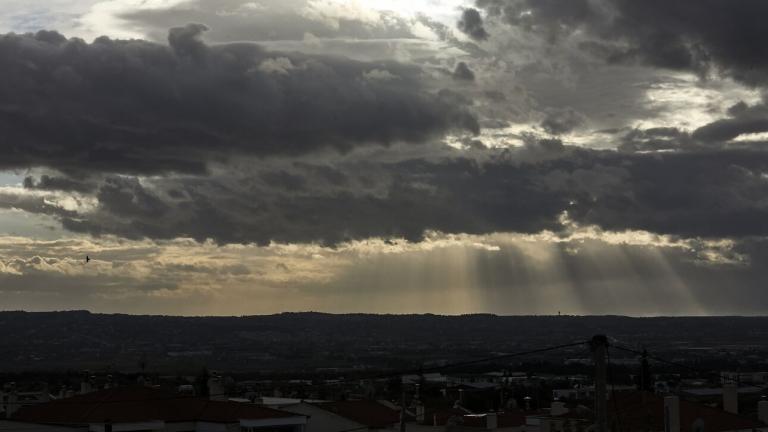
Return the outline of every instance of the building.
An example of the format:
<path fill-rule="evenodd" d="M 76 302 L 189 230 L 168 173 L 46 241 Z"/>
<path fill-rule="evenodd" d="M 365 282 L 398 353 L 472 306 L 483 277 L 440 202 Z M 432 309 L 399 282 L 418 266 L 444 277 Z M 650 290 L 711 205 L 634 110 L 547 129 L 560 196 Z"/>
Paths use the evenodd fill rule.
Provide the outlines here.
<path fill-rule="evenodd" d="M 569 388 L 564 388 L 554 389 L 552 392 L 552 396 L 554 400 L 592 400 L 595 396 L 595 387 L 591 385 L 589 386 L 576 386 Z M 612 391 L 623 391 L 634 390 L 637 386 L 629 385 L 612 385 Z"/>
<path fill-rule="evenodd" d="M 530 425 L 524 412 L 516 410 L 515 411 L 495 413 L 469 414 L 453 419 L 446 424 L 445 432 L 476 432 L 487 431 L 510 432 L 521 432 L 526 431 L 530 432 L 536 429 Z"/>
<path fill-rule="evenodd" d="M 607 403 L 608 423 L 608 430 L 620 432 L 768 432 L 768 427 L 765 422 L 768 418 L 768 401 L 764 402 L 763 411 L 759 420 L 746 417 L 738 414 L 680 399 L 676 396 L 661 396 L 651 392 L 617 392 Z M 541 419 L 541 432 L 577 432 L 591 430 L 595 421 L 594 411 L 590 410 L 570 410 L 560 407 Z"/>
<path fill-rule="evenodd" d="M 260 396 L 255 398 L 251 401 L 246 399 L 241 401 L 247 401 L 252 402 L 256 404 L 268 407 L 278 409 L 288 406 L 299 404 L 303 402 L 312 403 L 317 403 L 328 402 L 324 400 L 305 399 L 278 397 Z M 235 400 L 234 398 L 230 398 L 230 400 Z"/>
<path fill-rule="evenodd" d="M 304 432 L 307 422 L 306 416 L 247 403 L 210 400 L 147 387 L 129 387 L 108 389 L 39 404 L 22 407 L 11 417 L 12 421 L 29 425 L 41 425 L 67 427 L 92 432 L 132 432 L 136 431 L 199 432 Z M 48 430 L 40 426 L 42 431 Z"/>
<path fill-rule="evenodd" d="M 49 401 L 51 397 L 46 384 L 37 383 L 39 388 L 35 389 L 27 389 L 19 390 L 14 382 L 4 384 L 0 391 L 0 417 L 10 418 L 17 410 L 26 405 L 32 405 L 42 403 Z"/>
<path fill-rule="evenodd" d="M 400 412 L 375 401 L 369 400 L 350 400 L 346 401 L 315 403 L 304 402 L 283 408 L 288 411 L 310 417 L 306 432 L 345 432 L 369 430 L 395 430 L 400 422 Z"/>
<path fill-rule="evenodd" d="M 42 424 L 12 421 L 6 420 L 0 420 L 0 431 L 11 432 L 88 432 L 87 426 L 74 426 L 70 425 L 66 426 Z"/>

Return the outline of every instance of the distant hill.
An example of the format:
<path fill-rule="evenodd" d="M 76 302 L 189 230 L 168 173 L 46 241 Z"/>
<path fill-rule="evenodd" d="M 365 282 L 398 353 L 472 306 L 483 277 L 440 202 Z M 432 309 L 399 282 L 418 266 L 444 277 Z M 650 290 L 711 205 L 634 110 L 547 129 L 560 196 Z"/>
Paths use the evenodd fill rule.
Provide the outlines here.
<path fill-rule="evenodd" d="M 604 333 L 617 343 L 634 346 L 647 345 L 657 352 L 692 353 L 727 351 L 750 352 L 762 349 L 768 339 L 768 317 L 672 317 L 638 318 L 615 316 L 499 316 L 484 314 L 456 316 L 293 313 L 260 316 L 220 317 L 142 316 L 71 311 L 67 312 L 0 312 L 0 367 L 4 370 L 35 369 L 97 368 L 110 367 L 123 370 L 136 370 L 140 358 L 146 359 L 148 368 L 168 370 L 191 369 L 205 364 L 211 367 L 234 370 L 310 370 L 318 368 L 378 368 L 452 361 L 589 339 L 593 334 Z M 571 357 L 588 357 L 588 352 L 580 347 L 549 355 L 555 360 Z"/>

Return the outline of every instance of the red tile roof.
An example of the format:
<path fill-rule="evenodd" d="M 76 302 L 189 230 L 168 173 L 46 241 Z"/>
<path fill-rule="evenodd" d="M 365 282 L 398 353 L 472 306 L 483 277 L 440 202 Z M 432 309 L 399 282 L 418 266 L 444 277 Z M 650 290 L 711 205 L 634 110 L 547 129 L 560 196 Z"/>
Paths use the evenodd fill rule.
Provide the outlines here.
<path fill-rule="evenodd" d="M 680 399 L 680 427 L 683 431 L 694 430 L 693 426 L 695 421 L 700 418 L 704 423 L 706 432 L 715 432 L 759 428 L 765 426 L 760 422 L 718 409 Z M 648 393 L 632 392 L 617 395 L 619 422 L 627 422 L 638 425 L 651 423 L 659 430 L 664 430 L 664 397 Z"/>
<path fill-rule="evenodd" d="M 312 404 L 315 406 L 336 414 L 371 428 L 381 428 L 388 427 L 399 422 L 400 418 L 399 412 L 374 401 L 364 400 L 352 400 L 348 401 L 343 401 L 319 403 Z"/>
<path fill-rule="evenodd" d="M 205 399 L 180 395 L 172 392 L 144 387 L 128 387 L 104 390 L 36 405 L 22 407 L 13 416 L 14 420 L 40 423 L 65 424 L 101 423 L 107 420 L 117 423 L 122 422 L 136 422 L 154 420 L 162 420 L 168 422 L 203 421 L 222 423 L 233 423 L 245 418 L 249 420 L 290 417 L 298 415 L 248 403 L 221 401 L 213 401 Z"/>
<path fill-rule="evenodd" d="M 625 431 L 635 431 L 664 430 L 664 397 L 652 393 L 634 392 L 617 392 L 615 400 L 608 400 L 608 408 L 609 422 L 613 423 L 618 430 Z M 694 423 L 700 418 L 704 423 L 704 429 L 708 432 L 717 432 L 761 428 L 766 426 L 761 422 L 717 409 L 680 399 L 680 425 L 681 431 L 687 431 L 694 430 Z M 586 419 L 595 417 L 591 414 L 581 417 Z M 567 415 L 562 417 L 574 418 L 578 416 Z"/>

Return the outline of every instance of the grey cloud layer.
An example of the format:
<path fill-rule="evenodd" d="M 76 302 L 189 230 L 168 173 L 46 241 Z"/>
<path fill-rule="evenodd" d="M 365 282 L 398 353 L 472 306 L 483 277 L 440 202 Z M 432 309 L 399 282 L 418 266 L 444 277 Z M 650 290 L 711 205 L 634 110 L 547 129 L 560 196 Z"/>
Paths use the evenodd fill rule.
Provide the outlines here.
<path fill-rule="evenodd" d="M 742 102 L 735 105 L 728 110 L 729 118 L 724 118 L 704 126 L 696 130 L 693 134 L 693 137 L 705 142 L 719 142 L 731 140 L 743 134 L 759 133 L 768 131 L 768 106 L 765 102 L 750 106 Z"/>
<path fill-rule="evenodd" d="M 768 79 L 768 46 L 760 41 L 768 40 L 768 29 L 763 22 L 768 13 L 768 3 L 761 0 L 747 0 L 735 2 L 724 0 L 535 0 L 477 0 L 476 5 L 491 15 L 513 25 L 540 32 L 552 41 L 568 36 L 578 29 L 585 30 L 595 39 L 595 43 L 587 43 L 585 47 L 603 55 L 609 60 L 619 62 L 637 61 L 665 68 L 692 70 L 703 74 L 712 71 L 721 71 L 746 83 L 755 84 L 765 83 Z"/>
<path fill-rule="evenodd" d="M 392 62 L 366 63 L 341 58 L 269 52 L 254 44 L 205 45 L 199 38 L 205 26 L 190 25 L 170 30 L 168 46 L 137 40 L 124 41 L 100 38 L 89 44 L 77 39 L 68 40 L 54 31 L 23 35 L 8 34 L 0 37 L 0 129 L 2 133 L 0 168 L 45 166 L 68 172 L 98 172 L 153 173 L 169 171 L 202 173 L 209 162 L 244 155 L 299 154 L 329 147 L 344 151 L 359 145 L 405 141 L 419 143 L 453 130 L 478 131 L 477 120 L 468 112 L 424 90 L 420 69 Z"/>
<path fill-rule="evenodd" d="M 97 234 L 112 234 L 132 238 L 161 238 L 190 237 L 200 240 L 211 238 L 220 243 L 319 242 L 330 244 L 371 237 L 402 237 L 417 241 L 428 229 L 451 233 L 534 232 L 563 229 L 561 218 L 565 210 L 575 222 L 617 231 L 635 229 L 687 237 L 744 237 L 768 235 L 768 186 L 762 174 L 768 170 L 768 153 L 754 146 L 729 150 L 678 146 L 675 152 L 663 154 L 587 150 L 563 145 L 557 140 L 544 140 L 517 150 L 495 151 L 474 150 L 442 158 L 416 158 L 391 161 L 364 157 L 322 162 L 276 161 L 242 172 L 236 170 L 227 175 L 143 180 L 127 177 L 108 177 L 95 185 L 99 206 L 90 212 L 62 212 L 52 207 L 28 207 L 32 210 L 55 215 L 68 230 Z M 648 131 L 648 136 L 665 135 L 662 131 Z"/>

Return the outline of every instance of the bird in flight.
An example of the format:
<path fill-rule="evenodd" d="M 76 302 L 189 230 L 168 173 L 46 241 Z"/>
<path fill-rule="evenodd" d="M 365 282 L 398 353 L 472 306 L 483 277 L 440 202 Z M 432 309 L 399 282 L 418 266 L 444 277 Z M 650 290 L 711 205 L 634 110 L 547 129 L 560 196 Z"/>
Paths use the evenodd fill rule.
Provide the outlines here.
<path fill-rule="evenodd" d="M 85 260 L 87 264 L 90 260 L 91 260 L 89 256 L 87 254 Z"/>

